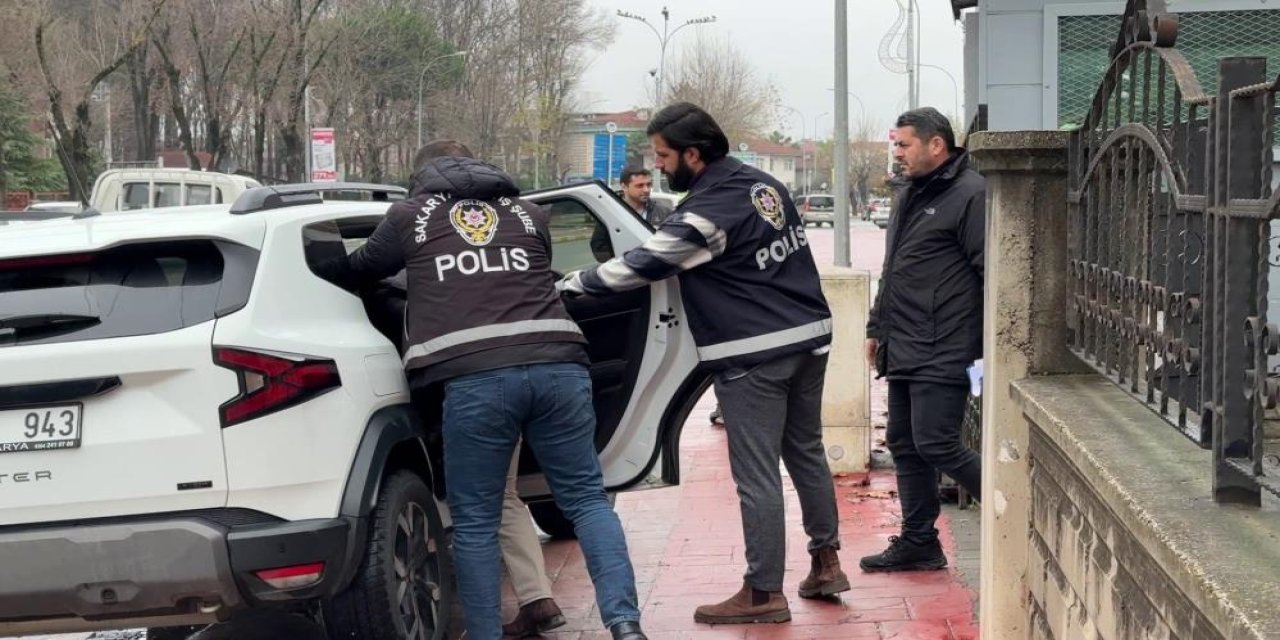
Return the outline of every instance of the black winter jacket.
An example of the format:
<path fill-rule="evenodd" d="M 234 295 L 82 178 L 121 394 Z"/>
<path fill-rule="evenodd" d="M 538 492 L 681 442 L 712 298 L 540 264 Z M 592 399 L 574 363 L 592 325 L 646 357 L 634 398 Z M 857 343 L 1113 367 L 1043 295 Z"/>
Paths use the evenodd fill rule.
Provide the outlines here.
<path fill-rule="evenodd" d="M 520 199 L 514 181 L 498 168 L 473 159 L 445 157 L 432 160 L 414 176 L 409 199 L 394 204 L 364 246 L 349 256 L 349 269 L 366 278 L 384 278 L 406 268 L 408 292 L 403 359 L 415 387 L 481 371 L 527 364 L 558 362 L 588 363 L 583 334 L 562 305 L 550 267 L 551 241 L 546 210 Z"/>
<path fill-rule="evenodd" d="M 877 365 L 878 374 L 891 380 L 927 381 L 948 384 L 967 384 L 967 369 L 982 353 L 985 221 L 985 179 L 970 167 L 969 153 L 961 151 L 928 177 L 912 181 L 897 192 L 886 239 L 887 249 L 878 295 L 868 322 L 868 336 L 881 342 Z"/>

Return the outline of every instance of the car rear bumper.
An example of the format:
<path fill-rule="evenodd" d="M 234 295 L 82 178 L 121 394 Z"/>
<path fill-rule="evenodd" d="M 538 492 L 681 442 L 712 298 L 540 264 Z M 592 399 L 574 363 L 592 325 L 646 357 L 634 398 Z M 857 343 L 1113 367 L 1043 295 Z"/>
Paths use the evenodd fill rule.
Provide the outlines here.
<path fill-rule="evenodd" d="M 820 223 L 832 222 L 834 219 L 834 212 L 823 211 L 821 212 L 808 212 L 801 214 L 805 223 Z"/>
<path fill-rule="evenodd" d="M 263 603 L 325 597 L 337 592 L 346 578 L 355 522 L 340 518 L 227 527 L 204 519 L 176 516 L 163 519 L 118 520 L 93 524 L 46 527 L 4 527 L 0 534 L 0 635 L 68 632 L 136 626 L 176 625 L 223 619 L 236 609 Z M 326 566 L 319 582 L 296 589 L 276 590 L 256 576 L 254 571 L 322 562 Z"/>

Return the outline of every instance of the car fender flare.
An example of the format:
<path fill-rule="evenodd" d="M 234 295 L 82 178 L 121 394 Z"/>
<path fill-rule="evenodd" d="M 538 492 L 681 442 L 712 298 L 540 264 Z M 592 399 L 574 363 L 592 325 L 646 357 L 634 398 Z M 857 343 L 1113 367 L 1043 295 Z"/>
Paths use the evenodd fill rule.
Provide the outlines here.
<path fill-rule="evenodd" d="M 409 403 L 381 408 L 369 419 L 352 463 L 340 503 L 339 516 L 351 523 L 343 565 L 336 589 L 343 590 L 351 583 L 363 561 L 367 539 L 370 517 L 376 505 L 379 491 L 393 453 L 399 446 L 409 443 L 416 459 L 420 455 L 420 461 L 425 467 L 423 477 L 430 488 L 435 486 L 435 476 L 427 444 L 427 434 L 423 429 L 417 414 Z"/>
<path fill-rule="evenodd" d="M 434 490 L 435 476 L 427 445 L 427 432 L 422 428 L 417 414 L 409 403 L 381 408 L 369 419 L 349 472 L 340 507 L 340 516 L 365 518 L 372 514 L 385 471 L 394 449 L 403 443 L 415 441 L 414 451 L 421 453 L 421 461 L 425 468 L 424 479 Z"/>

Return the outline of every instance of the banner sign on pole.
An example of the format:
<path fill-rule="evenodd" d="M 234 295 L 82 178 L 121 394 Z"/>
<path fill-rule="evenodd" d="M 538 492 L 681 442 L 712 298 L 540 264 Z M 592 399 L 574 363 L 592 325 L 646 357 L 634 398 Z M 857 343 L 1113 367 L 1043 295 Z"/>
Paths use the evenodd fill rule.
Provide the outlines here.
<path fill-rule="evenodd" d="M 336 182 L 338 178 L 337 170 L 334 128 L 311 128 L 311 151 L 312 157 L 310 182 Z"/>

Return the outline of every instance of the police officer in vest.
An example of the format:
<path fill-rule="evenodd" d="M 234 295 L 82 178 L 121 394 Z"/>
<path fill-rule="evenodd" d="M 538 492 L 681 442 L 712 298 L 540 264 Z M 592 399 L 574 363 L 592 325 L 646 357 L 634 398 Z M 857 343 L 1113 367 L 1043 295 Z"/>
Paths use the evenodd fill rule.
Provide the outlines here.
<path fill-rule="evenodd" d="M 786 465 L 800 499 L 804 528 L 810 539 L 811 571 L 799 587 L 800 598 L 822 598 L 851 588 L 838 560 L 839 539 L 834 489 L 821 439 L 820 408 L 833 323 L 802 222 L 785 187 L 769 175 L 728 156 L 728 139 L 712 117 L 694 104 L 678 103 L 661 110 L 647 127 L 658 163 L 674 190 L 689 193 L 646 243 L 593 269 L 568 274 L 559 284 L 563 294 L 602 296 L 679 275 L 684 305 L 702 363 L 716 372 L 715 390 L 726 417 L 731 469 L 739 493 L 748 568 L 742 589 L 724 602 L 696 608 L 695 621 L 712 624 L 789 621 L 789 604 L 782 592 L 786 550 L 785 515 L 779 459 Z"/>
<path fill-rule="evenodd" d="M 515 182 L 498 168 L 475 159 L 466 147 L 452 140 L 428 144 L 416 154 L 410 198 L 393 205 L 365 245 L 349 257 L 350 269 L 364 278 L 382 279 L 406 268 L 408 285 L 405 364 L 415 396 L 437 385 L 443 387 L 444 461 L 448 498 L 455 529 L 454 554 L 469 639 L 500 639 L 500 575 L 498 533 L 508 469 L 521 436 L 539 461 L 558 506 L 574 522 L 593 583 L 602 620 L 616 640 L 642 640 L 635 580 L 621 524 L 607 498 L 594 445 L 595 421 L 584 336 L 563 307 L 550 267 L 551 241 L 546 211 L 519 198 Z"/>

